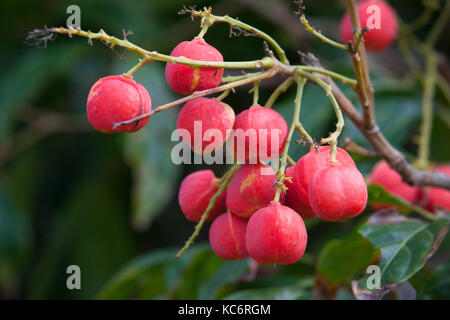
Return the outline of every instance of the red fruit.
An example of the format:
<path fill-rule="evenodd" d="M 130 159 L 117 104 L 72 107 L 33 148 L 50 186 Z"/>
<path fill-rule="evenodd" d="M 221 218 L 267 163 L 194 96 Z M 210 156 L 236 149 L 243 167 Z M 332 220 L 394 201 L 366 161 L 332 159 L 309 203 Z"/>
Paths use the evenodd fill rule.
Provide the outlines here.
<path fill-rule="evenodd" d="M 167 63 L 165 72 L 166 76 L 166 81 L 172 90 L 180 94 L 187 95 L 194 92 L 217 87 L 221 82 L 223 74 L 223 69 L 215 68 L 193 68 L 187 65 L 171 63 Z M 223 58 L 220 52 L 202 39 L 195 38 L 191 41 L 183 41 L 175 47 L 171 53 L 171 56 L 176 57 L 182 56 L 194 60 L 204 61 L 223 62 Z"/>
<path fill-rule="evenodd" d="M 198 222 L 208 206 L 211 199 L 217 191 L 219 187 L 219 179 L 215 177 L 213 171 L 209 170 L 201 170 L 190 174 L 184 178 L 179 189 L 178 200 L 182 211 L 188 220 L 195 222 Z M 226 192 L 223 192 L 216 201 L 214 206 L 210 212 L 206 221 L 208 221 L 214 218 L 226 210 L 225 201 Z"/>
<path fill-rule="evenodd" d="M 226 203 L 227 207 L 232 213 L 244 218 L 248 218 L 256 211 L 270 204 L 274 199 L 276 191 L 274 184 L 276 180 L 276 175 L 270 166 L 263 164 L 243 164 L 236 172 L 228 187 Z M 282 192 L 280 196 L 280 201 L 284 203 L 284 195 Z"/>
<path fill-rule="evenodd" d="M 209 233 L 209 241 L 212 249 L 220 258 L 228 260 L 240 260 L 248 256 L 248 253 L 246 249 L 245 243 L 247 224 L 247 220 L 236 216 L 229 212 L 226 212 L 215 219 L 210 228 Z"/>
<path fill-rule="evenodd" d="M 224 144 L 230 133 L 233 127 L 235 119 L 235 115 L 233 109 L 228 105 L 215 99 L 205 98 L 201 97 L 189 101 L 185 104 L 178 115 L 177 126 L 177 130 L 184 129 L 190 133 L 190 139 L 186 139 L 180 132 L 179 134 L 184 141 L 191 146 L 191 147 L 197 154 L 210 153 Z"/>
<path fill-rule="evenodd" d="M 369 178 L 369 184 L 377 184 L 382 186 L 390 193 L 410 203 L 414 203 L 418 199 L 420 195 L 420 190 L 418 187 L 412 186 L 402 181 L 402 179 L 399 173 L 389 167 L 386 161 L 380 161 L 373 168 Z M 374 204 L 373 207 L 377 210 L 393 207 L 392 205 Z"/>
<path fill-rule="evenodd" d="M 364 209 L 367 203 L 367 187 L 363 177 L 356 167 L 346 165 L 340 162 L 329 162 L 328 164 L 317 171 L 314 175 L 309 185 L 308 194 L 311 206 L 316 214 L 323 220 L 328 221 L 342 221 L 359 215 Z"/>
<path fill-rule="evenodd" d="M 426 207 L 433 211 L 434 211 L 435 205 L 439 207 L 450 212 L 450 190 L 445 189 L 436 187 L 429 187 L 428 192 L 429 203 Z M 450 165 L 442 165 L 442 166 L 435 167 L 433 171 L 438 171 L 450 176 Z"/>
<path fill-rule="evenodd" d="M 295 180 L 294 175 L 294 171 L 295 167 L 293 166 L 286 169 L 286 177 L 291 177 L 292 182 L 285 180 L 285 184 L 288 189 L 285 196 L 285 205 L 296 211 L 298 213 L 305 219 L 312 219 L 316 217 L 316 215 L 310 206 L 306 204 L 301 200 L 299 188 Z"/>
<path fill-rule="evenodd" d="M 390 5 L 383 1 L 370 0 L 360 2 L 357 6 L 360 20 L 361 28 L 368 27 L 370 31 L 365 33 L 363 37 L 366 48 L 371 51 L 379 51 L 384 49 L 391 45 L 397 35 L 398 27 L 398 23 L 395 11 Z M 352 28 L 353 30 L 349 15 L 346 13 L 341 20 L 340 29 L 342 40 L 346 43 L 351 40 L 353 41 Z"/>
<path fill-rule="evenodd" d="M 295 211 L 288 207 L 284 206 L 277 202 L 275 202 L 270 205 L 257 211 L 250 219 L 247 226 L 246 245 L 249 255 L 255 260 L 261 263 L 272 264 L 292 264 L 298 261 L 304 254 L 307 242 L 307 232 L 302 218 Z"/>
<path fill-rule="evenodd" d="M 87 116 L 90 123 L 97 130 L 109 134 L 120 132 L 135 132 L 145 126 L 148 121 L 148 117 L 127 125 L 117 127 L 113 129 L 115 123 L 131 119 L 136 117 L 151 110 L 151 99 L 148 92 L 145 87 L 133 80 L 130 76 L 120 75 L 115 75 L 99 79 L 92 87 L 89 93 L 87 101 Z"/>
<path fill-rule="evenodd" d="M 237 115 L 234 127 L 234 151 L 236 158 L 240 161 L 244 161 L 257 164 L 257 160 L 267 160 L 276 157 L 281 153 L 288 134 L 288 126 L 285 120 L 279 113 L 272 109 L 255 105 Z M 272 140 L 274 144 L 272 148 Z"/>
<path fill-rule="evenodd" d="M 300 198 L 305 204 L 310 206 L 310 202 L 308 196 L 308 190 L 311 179 L 317 170 L 325 166 L 329 163 L 331 146 L 322 146 L 317 149 L 315 148 L 312 149 L 298 160 L 295 166 L 294 176 L 297 185 Z M 336 160 L 344 165 L 356 168 L 354 161 L 346 151 L 340 148 L 337 148 L 336 156 Z"/>

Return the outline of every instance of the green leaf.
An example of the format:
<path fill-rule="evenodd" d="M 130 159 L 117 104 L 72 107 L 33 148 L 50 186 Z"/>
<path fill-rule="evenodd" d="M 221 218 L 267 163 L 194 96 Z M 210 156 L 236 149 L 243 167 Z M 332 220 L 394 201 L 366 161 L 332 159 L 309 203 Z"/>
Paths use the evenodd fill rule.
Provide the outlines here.
<path fill-rule="evenodd" d="M 401 208 L 399 211 L 400 214 L 405 214 L 411 211 L 413 211 L 426 214 L 431 216 L 432 213 L 420 207 L 407 202 L 401 198 L 394 195 L 388 192 L 383 186 L 377 184 L 373 184 L 368 186 L 368 204 L 383 204 L 397 206 L 397 209 Z"/>
<path fill-rule="evenodd" d="M 430 277 L 426 279 L 418 291 L 417 299 L 448 299 L 450 296 L 450 260 L 437 266 L 433 271 Z"/>
<path fill-rule="evenodd" d="M 407 202 L 400 198 L 388 192 L 383 186 L 376 184 L 372 184 L 368 186 L 368 204 L 384 204 L 398 206 L 406 208 L 410 210 L 414 210 L 413 206 Z"/>
<path fill-rule="evenodd" d="M 37 264 L 33 269 L 29 298 L 34 299 L 52 298 L 63 294 L 78 298 L 91 298 L 122 264 L 134 254 L 135 248 L 132 234 L 126 222 L 126 209 L 122 204 L 119 197 L 115 196 L 114 189 L 111 184 L 101 184 L 100 181 L 107 181 L 106 172 L 99 172 L 98 176 L 90 175 L 88 179 L 83 180 L 73 192 L 68 194 L 67 199 L 54 222 L 48 224 L 51 231 L 47 237 L 47 242 Z M 68 292 L 65 280 L 65 272 L 68 265 L 78 265 L 82 273 L 82 290 L 73 290 Z"/>
<path fill-rule="evenodd" d="M 26 101 L 31 98 L 44 86 L 47 80 L 57 74 L 65 74 L 72 65 L 73 61 L 85 51 L 85 45 L 77 44 L 66 44 L 63 50 L 61 46 L 54 46 L 44 49 L 33 48 L 16 59 L 17 63 L 12 65 L 9 70 L 5 70 L 0 78 L 0 95 L 2 98 L 2 106 L 0 109 L 0 139 L 6 137 L 12 127 L 14 115 L 24 106 Z"/>
<path fill-rule="evenodd" d="M 322 251 L 319 257 L 317 267 L 317 272 L 328 281 L 330 285 L 335 287 L 349 281 L 366 266 L 375 261 L 379 255 L 379 251 L 374 248 L 368 240 L 357 233 L 353 233 L 344 241 L 336 239 L 329 241 Z"/>
<path fill-rule="evenodd" d="M 0 288 L 4 286 L 12 286 L 16 285 L 15 281 L 20 277 L 19 273 L 22 269 L 30 249 L 31 233 L 29 217 L 25 213 L 11 196 L 10 194 L 5 192 L 2 184 L 0 187 Z"/>
<path fill-rule="evenodd" d="M 198 299 L 214 299 L 218 291 L 224 286 L 231 283 L 235 282 L 245 274 L 248 270 L 248 263 L 247 259 L 240 261 L 227 261 L 222 264 L 214 273 L 202 286 L 198 295 Z"/>
<path fill-rule="evenodd" d="M 383 294 L 388 292 L 391 288 L 398 284 L 407 280 L 422 268 L 425 263 L 438 248 L 448 229 L 448 220 L 443 219 L 430 223 L 398 215 L 394 210 L 385 210 L 374 214 L 359 230 L 360 234 L 369 240 L 375 248 L 379 248 L 381 252 L 380 271 L 380 289 L 368 289 L 366 278 L 359 281 L 358 285 L 354 287 L 354 292 L 357 297 L 363 297 L 367 298 L 374 297 L 380 298 Z"/>
<path fill-rule="evenodd" d="M 304 279 L 300 280 L 297 284 L 286 286 L 271 287 L 265 288 L 244 290 L 235 292 L 225 297 L 225 300 L 304 300 L 312 298 L 311 287 L 313 283 L 313 279 L 310 277 L 305 277 Z"/>

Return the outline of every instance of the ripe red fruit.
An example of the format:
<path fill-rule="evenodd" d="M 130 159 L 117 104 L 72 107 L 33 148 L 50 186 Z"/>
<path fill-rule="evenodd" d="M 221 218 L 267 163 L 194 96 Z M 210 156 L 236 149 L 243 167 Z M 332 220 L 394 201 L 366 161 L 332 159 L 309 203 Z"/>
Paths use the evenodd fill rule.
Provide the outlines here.
<path fill-rule="evenodd" d="M 213 171 L 209 170 L 201 170 L 190 174 L 184 178 L 179 189 L 178 200 L 182 211 L 188 220 L 195 222 L 198 222 L 208 206 L 211 199 L 217 191 L 219 187 L 219 179 L 215 177 Z M 218 198 L 208 216 L 207 221 L 211 220 L 226 210 L 225 201 L 226 194 L 224 191 Z"/>
<path fill-rule="evenodd" d="M 178 115 L 177 126 L 178 130 L 184 129 L 188 131 L 191 139 L 187 140 L 180 132 L 179 134 L 184 141 L 191 146 L 191 147 L 197 154 L 210 153 L 225 143 L 233 127 L 235 119 L 235 114 L 232 108 L 228 105 L 215 99 L 201 97 L 189 101 L 185 104 Z"/>
<path fill-rule="evenodd" d="M 418 187 L 412 186 L 402 181 L 402 179 L 399 173 L 389 167 L 386 161 L 380 161 L 373 168 L 369 178 L 369 184 L 377 184 L 382 186 L 390 193 L 410 203 L 414 203 L 419 198 L 420 194 L 420 190 Z M 377 210 L 393 207 L 392 205 L 377 204 L 373 204 L 373 207 Z"/>
<path fill-rule="evenodd" d="M 106 76 L 98 80 L 92 87 L 89 93 L 87 101 L 87 116 L 90 123 L 97 130 L 109 134 L 120 132 L 135 132 L 145 126 L 149 118 L 142 119 L 130 124 L 113 128 L 115 123 L 128 120 L 136 117 L 151 110 L 151 99 L 149 94 L 145 87 L 133 80 L 130 76 L 122 75 Z"/>
<path fill-rule="evenodd" d="M 431 187 L 427 189 L 428 197 L 428 203 L 426 207 L 430 210 L 434 212 L 435 206 L 439 207 L 450 212 L 450 190 L 445 189 L 436 187 Z M 450 176 L 450 165 L 442 165 L 442 166 L 435 167 L 433 171 L 438 171 Z"/>
<path fill-rule="evenodd" d="M 330 162 L 315 173 L 309 185 L 308 194 L 311 206 L 316 214 L 323 220 L 328 221 L 342 221 L 359 215 L 364 209 L 367 203 L 367 187 L 363 177 L 356 167 L 346 165 L 341 162 Z"/>
<path fill-rule="evenodd" d="M 310 202 L 308 196 L 308 190 L 311 179 L 317 170 L 325 166 L 329 163 L 331 146 L 321 146 L 321 147 L 312 149 L 298 160 L 295 166 L 294 177 L 297 185 L 300 198 L 305 204 L 310 206 Z M 336 156 L 336 160 L 340 162 L 342 165 L 356 168 L 354 161 L 346 151 L 340 148 L 337 148 Z"/>
<path fill-rule="evenodd" d="M 234 127 L 234 151 L 236 158 L 240 161 L 255 163 L 259 160 L 266 160 L 271 159 L 277 156 L 281 153 L 288 134 L 288 126 L 285 120 L 279 113 L 272 109 L 259 106 L 260 105 L 254 105 L 237 115 Z"/>
<path fill-rule="evenodd" d="M 236 216 L 229 212 L 226 212 L 215 219 L 212 224 L 209 231 L 209 241 L 212 249 L 220 258 L 228 260 L 240 260 L 247 257 L 248 254 L 245 243 L 247 224 L 247 220 Z"/>
<path fill-rule="evenodd" d="M 361 2 L 357 5 L 361 28 L 368 27 L 370 31 L 364 34 L 363 38 L 367 49 L 373 51 L 379 51 L 384 49 L 391 45 L 397 35 L 398 27 L 398 23 L 395 11 L 390 5 L 383 1 L 371 0 Z M 340 31 L 343 42 L 346 43 L 351 40 L 353 41 L 352 28 L 353 30 L 349 15 L 346 13 L 343 17 L 340 24 Z"/>
<path fill-rule="evenodd" d="M 221 82 L 223 74 L 223 69 L 219 68 L 193 68 L 187 65 L 171 63 L 167 63 L 165 71 L 166 77 L 166 81 L 172 90 L 180 94 L 187 95 L 197 91 L 199 91 L 217 87 Z M 212 46 L 206 43 L 205 40 L 199 38 L 195 38 L 191 41 L 183 41 L 175 47 L 171 53 L 171 56 L 176 57 L 182 56 L 194 60 L 204 61 L 223 62 L 223 58 L 220 52 Z"/>
<path fill-rule="evenodd" d="M 226 203 L 228 209 L 233 213 L 244 218 L 248 218 L 257 210 L 267 206 L 273 201 L 276 191 L 274 184 L 276 180 L 276 175 L 270 166 L 263 164 L 243 164 L 236 172 L 228 187 Z M 284 203 L 284 195 L 282 192 L 280 196 L 280 201 Z"/>
<path fill-rule="evenodd" d="M 294 177 L 294 173 L 295 167 L 293 166 L 286 169 L 286 177 L 291 177 L 292 182 L 285 180 L 285 184 L 288 189 L 285 195 L 285 205 L 296 211 L 298 213 L 305 219 L 312 219 L 316 217 L 316 215 L 310 206 L 304 203 L 301 198 L 299 188 L 296 182 Z"/>
<path fill-rule="evenodd" d="M 257 211 L 250 219 L 247 226 L 246 245 L 249 254 L 252 258 L 261 263 L 272 264 L 292 264 L 298 261 L 304 254 L 307 242 L 307 233 L 302 217 L 290 208 L 275 202 L 268 206 Z"/>

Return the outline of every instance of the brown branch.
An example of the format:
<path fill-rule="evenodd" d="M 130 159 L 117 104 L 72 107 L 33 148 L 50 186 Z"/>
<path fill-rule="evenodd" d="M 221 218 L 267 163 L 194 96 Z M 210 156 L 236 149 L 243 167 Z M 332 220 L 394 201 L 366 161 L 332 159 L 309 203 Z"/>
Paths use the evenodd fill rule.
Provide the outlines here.
<path fill-rule="evenodd" d="M 398 172 L 402 176 L 403 180 L 412 185 L 424 186 L 429 185 L 450 189 L 450 177 L 442 173 L 421 171 L 409 164 L 403 154 L 401 153 L 390 144 L 379 129 L 378 125 L 374 121 L 374 125 L 369 131 L 366 127 L 366 118 L 360 113 L 349 99 L 345 95 L 331 78 L 323 74 L 314 73 L 321 79 L 331 86 L 333 95 L 334 95 L 343 113 L 352 121 L 373 147 L 374 151 L 382 158 L 386 160 L 392 168 Z M 322 67 L 318 59 L 310 53 L 301 55 L 303 63 L 316 67 Z"/>

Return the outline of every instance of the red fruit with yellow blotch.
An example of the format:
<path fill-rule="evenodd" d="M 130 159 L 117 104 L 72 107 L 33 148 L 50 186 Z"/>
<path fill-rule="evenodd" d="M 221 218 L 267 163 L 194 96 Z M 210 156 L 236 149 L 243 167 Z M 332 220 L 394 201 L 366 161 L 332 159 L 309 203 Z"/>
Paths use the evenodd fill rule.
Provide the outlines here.
<path fill-rule="evenodd" d="M 291 183 L 286 179 L 285 184 L 288 189 L 285 194 L 285 205 L 296 211 L 298 213 L 305 219 L 313 219 L 317 216 L 309 205 L 305 204 L 302 200 L 300 196 L 300 192 L 297 185 L 295 181 L 294 174 L 295 167 L 294 166 L 286 168 L 286 177 L 291 177 Z"/>
<path fill-rule="evenodd" d="M 288 134 L 288 126 L 284 118 L 275 110 L 257 105 L 254 105 L 237 115 L 234 127 L 234 152 L 236 159 L 254 164 L 259 160 L 267 160 L 276 157 L 281 153 Z"/>
<path fill-rule="evenodd" d="M 363 177 L 356 167 L 347 165 L 342 162 L 337 161 L 335 162 L 329 162 L 324 166 L 316 171 L 309 185 L 308 194 L 311 206 L 319 218 L 326 221 L 343 221 L 358 215 L 365 209 L 367 202 L 367 187 Z"/>
<path fill-rule="evenodd" d="M 276 176 L 273 170 L 270 166 L 263 164 L 244 164 L 237 170 L 230 183 L 227 190 L 226 201 L 227 208 L 234 214 L 244 218 L 248 218 L 256 211 L 270 204 L 275 197 L 276 189 L 274 185 L 276 181 Z M 280 201 L 284 203 L 284 193 L 280 193 Z"/>
<path fill-rule="evenodd" d="M 212 197 L 213 197 L 219 188 L 220 179 L 216 178 L 212 170 L 200 170 L 186 176 L 180 185 L 178 197 L 179 204 L 183 213 L 187 219 L 194 222 L 198 222 L 203 214 L 206 210 Z M 212 209 L 209 213 L 208 217 L 206 221 L 213 219 L 226 210 L 225 201 L 226 194 L 224 191 L 217 199 Z"/>
<path fill-rule="evenodd" d="M 193 68 L 187 65 L 168 62 L 165 70 L 166 80 L 170 88 L 177 93 L 185 95 L 189 95 L 196 91 L 204 90 L 217 87 L 221 82 L 223 74 L 223 68 Z M 221 54 L 217 49 L 210 45 L 204 40 L 196 37 L 191 41 L 184 41 L 178 44 L 173 50 L 170 55 L 174 57 L 178 57 L 182 56 L 194 60 L 202 61 L 223 62 L 223 58 Z"/>
<path fill-rule="evenodd" d="M 197 154 L 210 153 L 224 144 L 232 130 L 235 120 L 235 114 L 232 108 L 228 105 L 215 99 L 201 97 L 189 101 L 185 104 L 178 115 L 177 124 L 178 133 L 182 140 L 191 146 L 191 147 Z M 182 132 L 184 128 L 190 134 L 186 137 Z"/>
<path fill-rule="evenodd" d="M 311 149 L 310 151 L 299 159 L 295 165 L 294 176 L 298 189 L 299 195 L 301 199 L 305 204 L 310 206 L 310 202 L 308 196 L 308 192 L 309 184 L 315 173 L 315 172 L 328 164 L 330 159 L 330 154 L 331 146 L 320 146 L 320 147 Z M 336 156 L 336 160 L 340 162 L 342 165 L 356 168 L 354 161 L 346 151 L 340 148 L 337 148 Z"/>
<path fill-rule="evenodd" d="M 380 51 L 390 46 L 396 37 L 398 29 L 398 23 L 396 14 L 394 10 L 390 5 L 383 1 L 372 0 L 358 2 L 357 8 L 361 26 L 361 28 L 368 27 L 370 31 L 365 33 L 363 37 L 366 48 L 371 51 Z M 353 27 L 348 13 L 345 13 L 340 24 L 340 29 L 341 37 L 344 43 L 348 43 L 349 40 L 353 41 Z"/>
<path fill-rule="evenodd" d="M 148 117 L 134 122 L 128 125 L 118 126 L 115 129 L 113 124 L 134 118 L 151 111 L 151 99 L 149 94 L 145 87 L 133 80 L 131 76 L 123 75 L 114 75 L 99 79 L 92 87 L 89 93 L 87 101 L 87 116 L 90 123 L 95 129 L 104 133 L 110 134 L 118 132 L 135 132 L 145 126 L 149 119 Z"/>
<path fill-rule="evenodd" d="M 380 161 L 375 165 L 370 174 L 369 179 L 369 184 L 376 184 L 380 185 L 390 193 L 412 204 L 415 203 L 420 196 L 420 188 L 410 185 L 402 181 L 401 175 L 391 168 L 386 161 Z M 377 210 L 389 208 L 394 206 L 390 205 L 380 204 L 371 204 Z"/>
<path fill-rule="evenodd" d="M 255 260 L 261 263 L 270 264 L 292 264 L 298 261 L 303 255 L 305 251 L 307 243 L 307 233 L 302 217 L 289 207 L 284 206 L 277 202 L 275 202 L 270 205 L 255 212 L 250 219 L 247 226 L 246 245 L 249 255 Z"/>
<path fill-rule="evenodd" d="M 248 256 L 245 243 L 247 225 L 248 221 L 247 220 L 234 215 L 230 212 L 226 212 L 215 219 L 212 224 L 209 231 L 209 240 L 211 247 L 218 257 L 227 260 L 240 260 Z"/>

